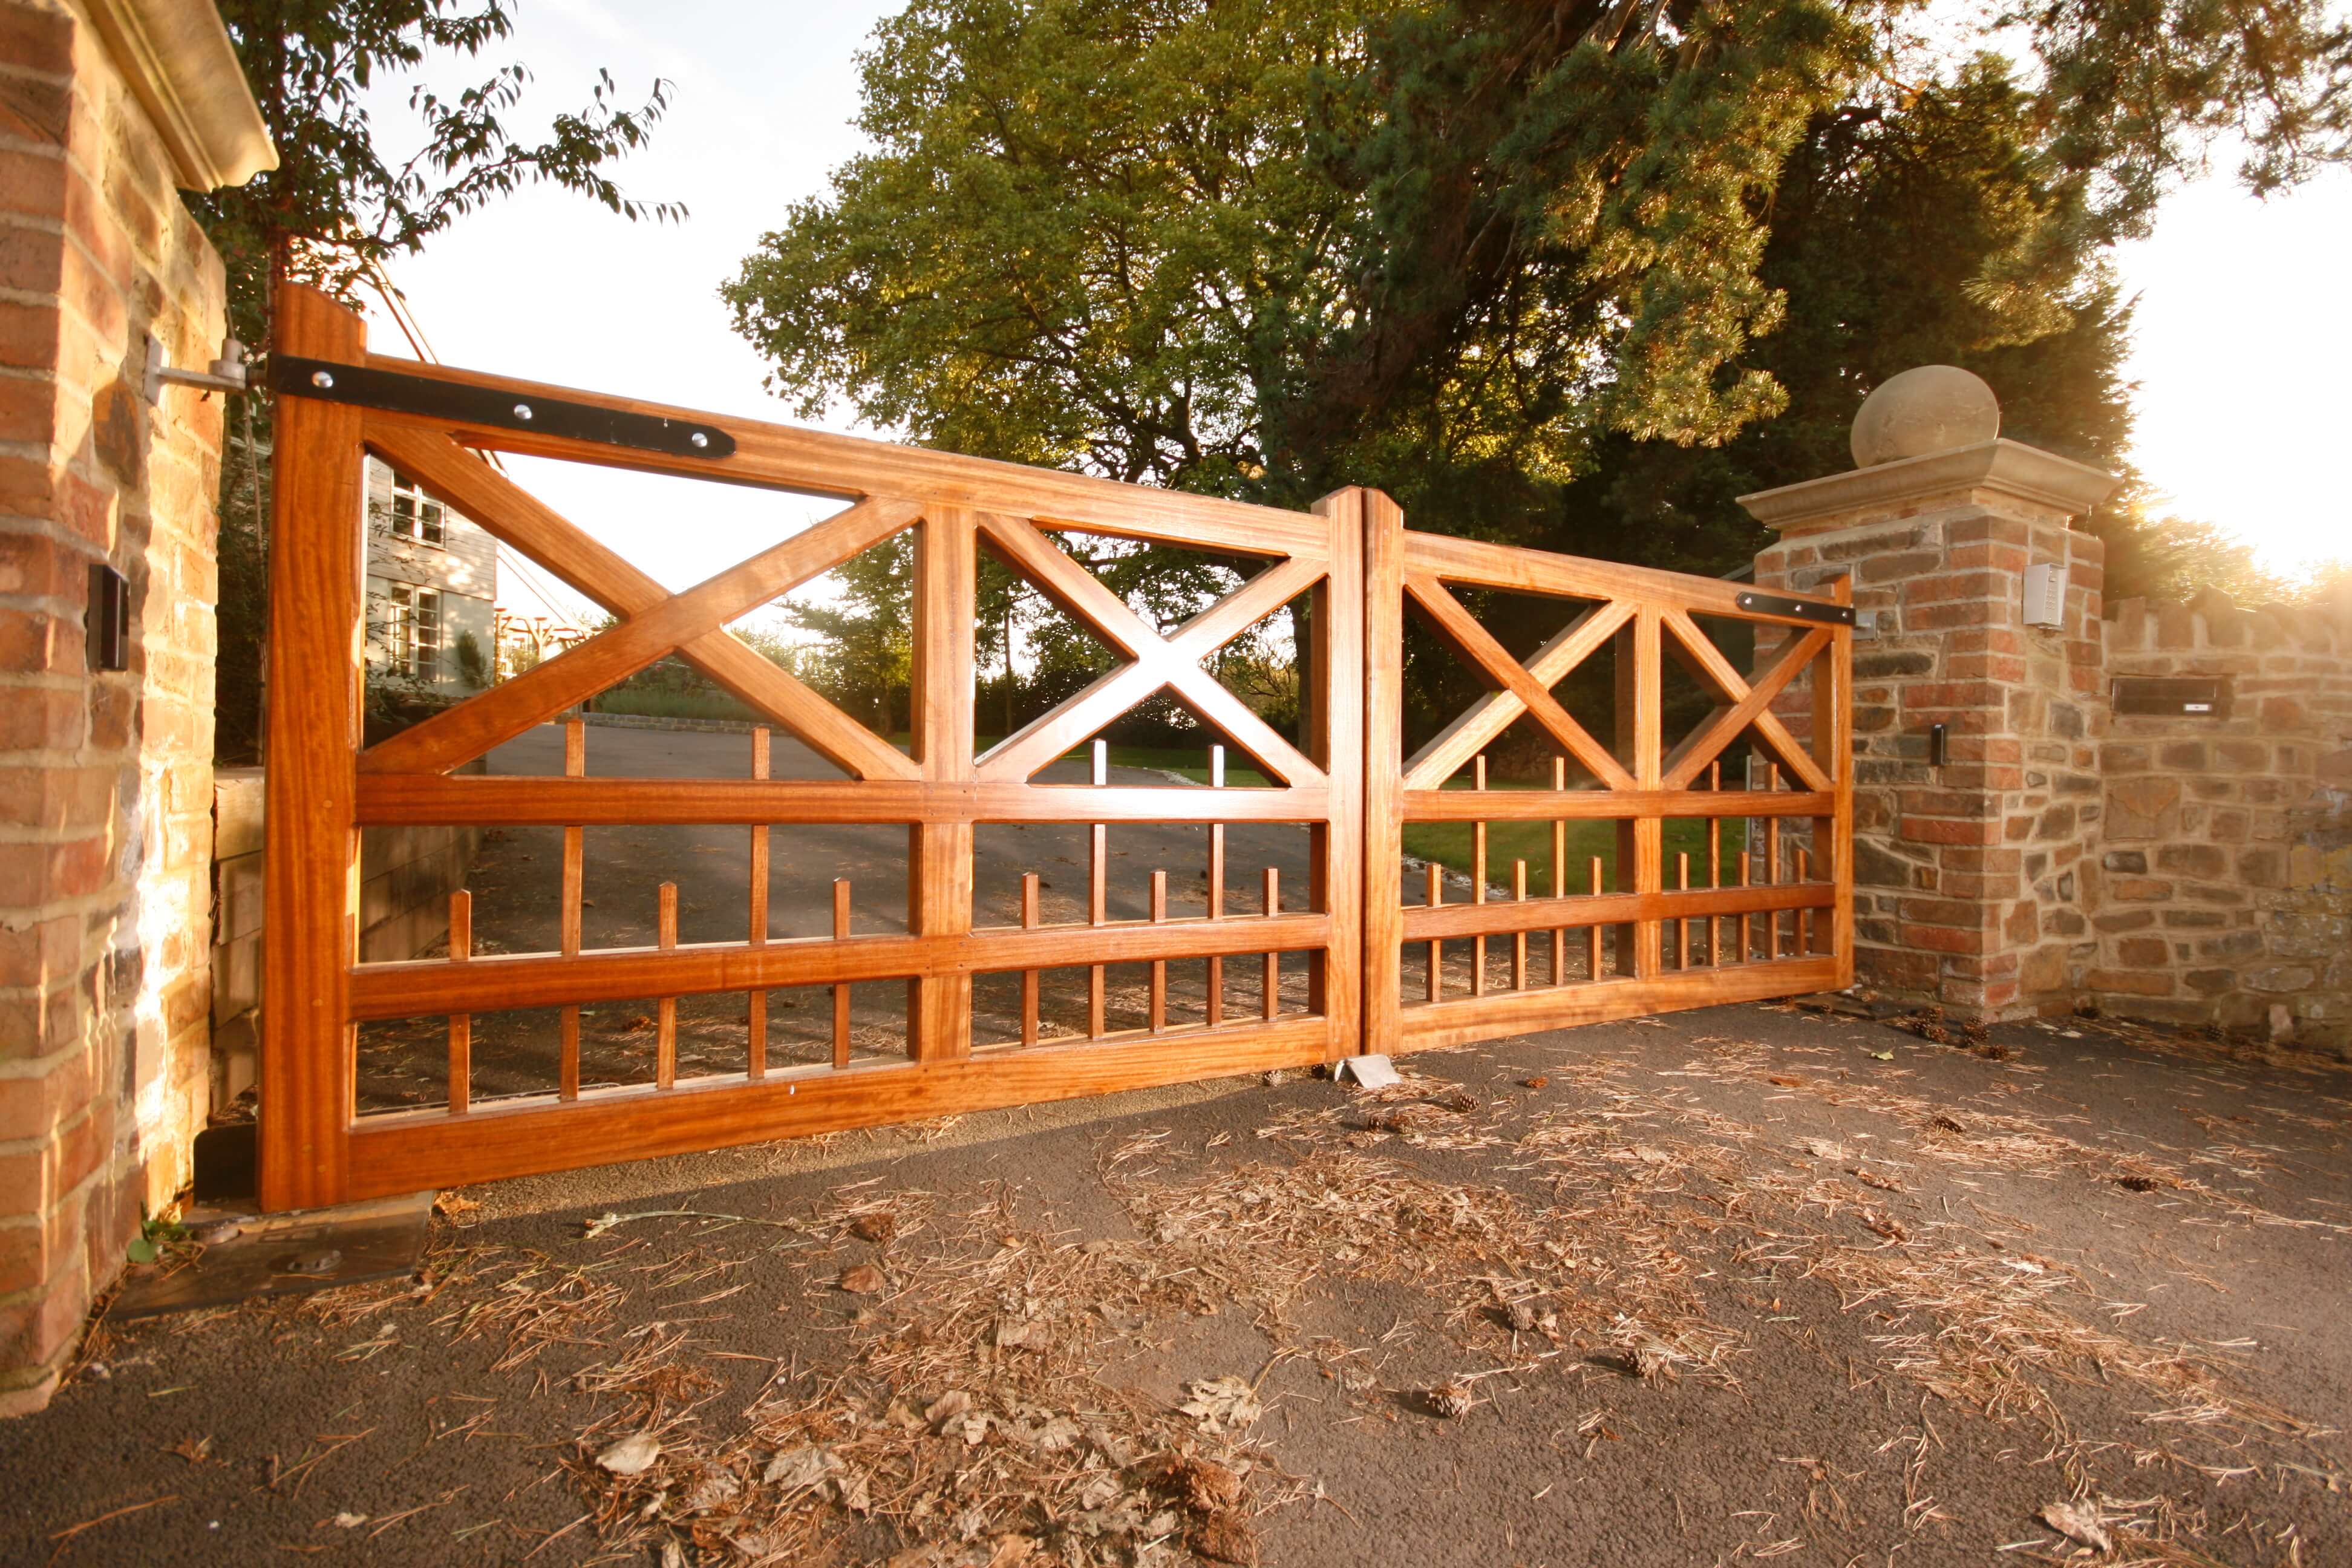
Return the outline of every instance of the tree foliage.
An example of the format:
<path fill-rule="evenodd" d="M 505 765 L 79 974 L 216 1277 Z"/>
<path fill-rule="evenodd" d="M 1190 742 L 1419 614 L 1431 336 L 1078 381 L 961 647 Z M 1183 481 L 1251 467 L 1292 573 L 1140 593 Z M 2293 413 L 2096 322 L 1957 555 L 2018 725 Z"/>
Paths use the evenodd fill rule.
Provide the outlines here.
<path fill-rule="evenodd" d="M 726 290 L 737 324 L 808 416 L 836 405 L 945 448 L 1295 507 L 1344 482 L 1387 488 L 1420 527 L 1707 572 L 1744 563 L 1761 540 L 1735 497 L 1843 468 L 1852 414 L 1878 381 L 1923 362 L 1974 368 L 2002 395 L 2009 434 L 2109 467 L 2126 467 L 2130 404 L 2119 374 L 2130 314 L 2103 261 L 2224 133 L 2246 146 L 2245 182 L 2273 191 L 2347 153 L 2352 36 L 2315 0 L 2058 0 L 2028 12 L 1893 0 L 914 0 L 862 57 L 864 153 L 761 240 Z M 1412 667 L 1411 726 L 1459 700 L 1452 661 Z M 2100 520 L 2125 573 L 2160 555 L 2128 507 Z M 1518 652 L 1557 628 L 1497 602 L 1490 616 Z"/>
<path fill-rule="evenodd" d="M 407 99 L 418 122 L 405 157 L 385 150 L 396 133 L 374 123 L 368 104 L 372 88 L 415 73 L 437 56 L 476 58 L 510 37 L 514 20 L 505 0 L 221 0 L 220 10 L 280 161 L 246 184 L 186 198 L 226 266 L 231 331 L 264 353 L 271 343 L 270 304 L 278 282 L 303 281 L 355 304 L 363 283 L 383 285 L 385 263 L 418 252 L 461 216 L 530 184 L 551 184 L 596 201 L 627 220 L 683 218 L 683 206 L 630 199 L 612 178 L 612 165 L 645 142 L 667 104 L 668 84 L 656 79 L 642 106 L 620 108 L 611 76 L 600 71 L 586 105 L 554 116 L 543 139 L 523 141 L 508 129 L 531 76 L 520 62 L 497 67 L 478 85 L 449 96 L 415 85 Z M 269 403 L 259 388 L 243 398 L 222 476 L 216 752 L 226 761 L 257 755 L 263 727 L 262 674 L 267 637 Z"/>
<path fill-rule="evenodd" d="M 1341 481 L 1479 468 L 1540 484 L 1593 472 L 1604 439 L 1715 447 L 1790 405 L 1793 390 L 1767 361 L 1806 279 L 1773 276 L 1785 195 L 1851 209 L 1868 203 L 1874 168 L 1975 139 L 1956 310 L 1989 349 L 2059 331 L 2079 308 L 2095 247 L 2143 226 L 2158 195 L 2225 127 L 2250 137 L 2258 186 L 2288 181 L 2345 151 L 2347 39 L 2312 0 L 2148 0 L 2126 7 L 2068 0 L 2016 18 L 1937 18 L 1963 34 L 2000 19 L 2038 66 L 2028 80 L 1993 52 L 1928 48 L 1914 5 L 1780 0 L 1733 8 L 1716 0 L 1283 0 L 1246 6 L 1162 0 L 920 0 L 879 28 L 864 62 L 863 128 L 876 143 L 763 240 L 728 290 L 740 329 L 772 360 L 774 384 L 813 410 L 844 397 L 865 417 L 947 447 L 1294 505 Z M 1869 388 L 1870 363 L 1833 366 L 1847 409 Z M 1879 358 L 1937 335 L 1918 323 L 1880 340 Z M 1933 204 L 1931 165 L 1893 199 Z M 1896 241 L 1916 250 L 1940 243 L 1932 220 Z"/>

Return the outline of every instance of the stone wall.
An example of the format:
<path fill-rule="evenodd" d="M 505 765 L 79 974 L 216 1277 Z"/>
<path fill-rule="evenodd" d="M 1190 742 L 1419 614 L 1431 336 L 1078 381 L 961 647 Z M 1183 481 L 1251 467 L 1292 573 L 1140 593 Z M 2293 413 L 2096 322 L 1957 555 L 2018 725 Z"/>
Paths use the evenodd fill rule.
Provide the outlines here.
<path fill-rule="evenodd" d="M 226 1106 L 257 1082 L 264 924 L 264 769 L 242 767 L 218 770 L 214 822 L 214 931 L 209 961 L 212 980 L 213 1102 Z M 362 834 L 360 957 L 363 963 L 404 960 L 421 955 L 447 937 L 449 895 L 462 888 L 482 840 L 479 827 L 403 826 L 366 828 Z M 487 764 L 479 758 L 451 770 L 459 774 L 483 774 Z"/>
<path fill-rule="evenodd" d="M 2069 985 L 2068 955 L 2087 932 L 2083 871 L 2102 808 L 2095 737 L 2102 683 L 2097 648 L 2103 546 L 2069 528 L 2070 495 L 2105 491 L 2112 480 L 2014 443 L 2000 441 L 1776 491 L 1783 539 L 1757 557 L 1758 587 L 1808 594 L 1851 574 L 1855 607 L 1875 623 L 1854 645 L 1856 963 L 1860 983 L 1965 1011 L 2009 1012 L 2056 1005 Z M 2041 562 L 2070 570 L 2062 626 L 2024 626 L 2018 599 L 2025 570 Z M 1801 688 L 1785 695 L 1780 710 L 1794 721 L 1811 700 Z M 1946 762 L 1930 763 L 1930 727 L 1946 726 Z M 1772 657 L 1759 638 L 1759 668 Z"/>
<path fill-rule="evenodd" d="M 1758 586 L 1807 593 L 1848 574 L 1863 617 L 1853 643 L 1856 978 L 1878 994 L 1986 1018 L 2089 1007 L 2178 1023 L 2259 1030 L 2309 1044 L 2352 1048 L 2352 603 L 2326 610 L 2240 610 L 2216 594 L 2187 605 L 2105 605 L 2102 544 L 2072 522 L 2114 489 L 2110 476 L 1997 437 L 1998 405 L 1965 373 L 1932 366 L 1878 389 L 1909 443 L 1888 455 L 1856 435 L 1857 469 L 1742 499 L 1781 539 L 1757 557 Z M 2116 713 L 2113 682 L 2137 677 L 2221 679 L 2229 685 L 2227 715 Z M 2051 626 L 2025 603 L 2037 566 L 2063 569 L 2067 586 Z M 1968 444 L 1940 448 L 1919 437 L 1958 426 Z M 1941 766 L 1929 756 L 1936 724 L 1948 735 Z M 1792 690 L 1780 706 L 1797 716 L 1811 698 Z"/>
<path fill-rule="evenodd" d="M 204 82 L 169 74 L 189 58 L 184 40 L 119 54 L 125 17 L 106 6 L 0 0 L 0 1415 L 44 1403 L 95 1295 L 115 1277 L 144 1208 L 163 1209 L 187 1180 L 192 1137 L 206 1112 L 215 496 L 222 429 L 221 400 L 174 388 L 152 406 L 144 395 L 147 334 L 159 336 L 174 364 L 204 363 L 218 353 L 225 331 L 223 268 L 176 195 L 175 185 L 223 183 L 190 168 L 218 118 L 219 100 L 170 96 L 174 87 L 225 89 L 259 127 L 216 16 L 192 6 L 173 23 L 195 25 Z M 92 568 L 101 564 L 128 578 L 128 668 L 94 670 L 84 657 Z M 176 108 L 159 132 L 158 103 Z"/>
<path fill-rule="evenodd" d="M 2212 593 L 2182 606 L 2119 603 L 2106 629 L 2106 670 L 2111 677 L 2210 677 L 2226 682 L 2226 717 L 2111 715 L 2099 751 L 2106 811 L 2091 918 L 2096 939 L 2079 963 L 2074 980 L 2084 998 L 2116 1013 L 2270 1033 L 2340 1049 L 2352 1045 L 2352 605 L 2333 614 L 2271 606 L 2250 612 Z"/>

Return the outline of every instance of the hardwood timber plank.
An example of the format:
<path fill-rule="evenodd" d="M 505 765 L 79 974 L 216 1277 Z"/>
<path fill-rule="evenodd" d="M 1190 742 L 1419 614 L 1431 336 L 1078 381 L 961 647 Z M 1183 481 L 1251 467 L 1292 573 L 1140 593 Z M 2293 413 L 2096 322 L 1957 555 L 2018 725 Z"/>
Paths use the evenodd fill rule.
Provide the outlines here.
<path fill-rule="evenodd" d="M 1308 1064 L 1326 1058 L 1326 1020 L 1307 1015 L 1266 1022 L 1244 1019 L 1218 1028 L 1011 1048 L 936 1062 L 891 1062 L 778 1071 L 757 1082 L 739 1078 L 687 1081 L 667 1092 L 633 1087 L 585 1092 L 576 1100 L 478 1104 L 462 1120 L 427 1111 L 366 1117 L 352 1127 L 353 1198 L 494 1180 L 940 1116 L 1076 1098 Z"/>

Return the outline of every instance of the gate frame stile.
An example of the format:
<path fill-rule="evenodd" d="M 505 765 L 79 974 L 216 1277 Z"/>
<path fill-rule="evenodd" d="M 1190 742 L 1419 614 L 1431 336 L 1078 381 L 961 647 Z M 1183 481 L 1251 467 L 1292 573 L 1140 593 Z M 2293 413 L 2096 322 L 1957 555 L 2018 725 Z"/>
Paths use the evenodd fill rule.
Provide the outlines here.
<path fill-rule="evenodd" d="M 679 458 L 527 426 L 500 426 L 281 381 L 275 521 L 263 1032 L 258 1199 L 271 1212 L 514 1175 L 1341 1058 L 1360 1048 L 1363 745 L 1362 490 L 1339 490 L 1304 514 L 635 403 L 631 400 L 367 353 L 361 320 L 323 295 L 292 285 L 279 292 L 278 355 L 419 383 L 692 424 L 737 443 L 716 458 Z M 358 847 L 365 826 L 908 823 L 908 933 L 358 963 Z M 799 534 L 681 595 L 666 592 L 479 460 L 505 451 L 849 500 L 861 540 L 910 529 L 915 546 L 913 747 L 907 757 L 724 635 L 715 585 L 782 582 L 848 533 L 798 550 Z M 570 998 L 745 991 L 897 978 L 908 983 L 907 1058 L 704 1079 L 357 1116 L 354 1055 L 362 1019 L 566 1005 Z M 415 474 L 467 516 L 615 612 L 614 628 L 374 748 L 364 745 L 364 458 L 370 449 Z M 1313 840 L 1311 888 L 1287 890 L 1282 914 L 974 930 L 973 847 L 977 823 L 1304 823 Z M 663 640 L 761 707 L 850 773 L 848 781 L 452 776 L 447 769 L 545 716 L 558 693 L 642 668 Z M 981 973 L 1268 952 L 1309 953 L 1308 1013 L 972 1050 L 971 981 Z M 1093 629 L 1129 647 L 1131 661 L 982 757 L 973 757 L 972 612 L 977 550 L 984 546 Z M 1163 683 L 1264 749 L 1284 789 L 1033 785 L 1029 773 Z M 1265 559 L 1264 570 L 1185 626 L 1163 633 L 1137 617 L 1042 532 L 1055 529 L 1166 542 Z M 1299 748 L 1268 729 L 1217 685 L 1204 662 L 1219 645 L 1303 590 L 1312 595 L 1313 668 Z"/>
<path fill-rule="evenodd" d="M 357 943 L 359 847 L 353 757 L 362 742 L 364 571 L 362 416 L 357 408 L 289 397 L 277 409 L 270 574 L 271 606 L 314 605 L 316 614 L 274 615 L 269 644 L 265 822 L 264 1035 L 258 1071 L 257 1200 L 265 1211 L 318 1207 L 343 1201 L 347 1190 L 355 1025 L 350 1018 L 348 965 Z M 285 289 L 276 301 L 275 350 L 294 356 L 355 363 L 365 356 L 365 330 L 361 319 L 307 289 Z"/>
<path fill-rule="evenodd" d="M 1854 978 L 1850 627 L 1738 606 L 1738 589 L 1723 581 L 1407 531 L 1402 509 L 1380 492 L 1367 492 L 1363 556 L 1366 586 L 1364 1014 L 1368 1049 L 1404 1052 L 1671 1010 L 1846 988 Z M 1402 752 L 1403 605 L 1415 571 L 1431 580 L 1633 605 L 1615 632 L 1618 738 L 1627 784 L 1545 798 L 1552 810 L 1533 809 L 1509 793 L 1410 791 Z M 1662 723 L 1664 622 L 1694 611 L 1788 634 L 1776 644 L 1759 635 L 1759 663 L 1802 634 L 1822 637 L 1822 646 L 1766 697 L 1761 676 L 1751 689 L 1768 717 L 1799 673 L 1810 678 L 1809 735 L 1799 739 L 1829 785 L 1825 791 L 1791 791 L 1788 799 L 1670 786 Z M 1412 795 L 1439 820 L 1616 820 L 1621 865 L 1632 864 L 1632 886 L 1612 895 L 1449 906 L 1441 925 L 1402 903 L 1402 828 L 1416 816 Z M 1442 930 L 1445 940 L 1604 924 L 1620 927 L 1618 976 L 1406 1005 L 1402 997 L 1402 948 Z M 1752 810 L 1812 821 L 1816 874 L 1802 883 L 1683 892 L 1665 889 L 1663 826 L 1669 816 L 1738 816 Z M 1721 964 L 1710 935 L 1708 965 L 1664 970 L 1662 941 L 1666 921 L 1798 908 L 1826 910 L 1828 950 L 1789 958 Z M 1490 682 L 1541 688 L 1524 668 L 1487 673 Z M 1820 602 L 1849 607 L 1852 580 L 1839 577 Z M 1727 720 L 1732 703 L 1693 735 Z"/>

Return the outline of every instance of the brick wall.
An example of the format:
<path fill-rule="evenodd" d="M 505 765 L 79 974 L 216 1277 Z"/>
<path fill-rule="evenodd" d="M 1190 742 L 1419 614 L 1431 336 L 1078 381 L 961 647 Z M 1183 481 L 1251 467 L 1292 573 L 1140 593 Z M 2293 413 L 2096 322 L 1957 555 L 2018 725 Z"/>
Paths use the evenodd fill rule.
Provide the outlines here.
<path fill-rule="evenodd" d="M 2166 1020 L 2267 1031 L 2337 1049 L 2352 1047 L 2352 605 L 2333 612 L 2239 608 L 2217 592 L 2179 606 L 2121 602 L 2106 629 L 2106 668 L 2111 677 L 2213 677 L 2228 684 L 2227 717 L 2112 715 L 2099 750 L 2106 810 L 2093 918 L 2096 942 L 2074 976 L 2084 997 L 2111 1011 Z"/>
<path fill-rule="evenodd" d="M 1757 558 L 1758 585 L 1808 592 L 1850 574 L 1855 605 L 1876 624 L 1856 631 L 1853 682 L 1857 979 L 1882 994 L 1985 1017 L 2061 1012 L 2084 1005 L 2165 1021 L 2260 1030 L 2320 1046 L 2352 1049 L 2352 603 L 2330 610 L 2239 609 L 2216 594 L 2187 605 L 2103 605 L 2102 544 L 2070 522 L 2113 488 L 2108 477 L 2012 442 L 1990 440 L 1743 498 L 1782 538 Z M 2117 677 L 2222 677 L 2231 687 L 2228 717 L 2115 713 L 2110 683 Z M 2030 567 L 2064 566 L 2069 583 L 2057 626 L 2028 626 L 2023 598 Z M 1947 726 L 1946 763 L 1929 763 L 1930 728 Z M 1800 712 L 1810 697 L 1792 691 L 1782 706 Z"/>
<path fill-rule="evenodd" d="M 1854 642 L 1856 960 L 1860 983 L 1968 1011 L 2028 1011 L 2055 1003 L 2069 984 L 2068 955 L 2087 933 L 2083 868 L 2102 810 L 2095 747 L 2102 545 L 2069 529 L 2066 501 L 2049 489 L 2059 479 L 2089 484 L 2075 464 L 2044 475 L 2047 455 L 2002 441 L 1977 450 L 1975 462 L 1894 464 L 1775 493 L 1813 490 L 1756 563 L 1759 588 L 1810 593 L 1850 574 L 1856 608 L 1875 617 L 1874 632 Z M 2021 614 L 2023 574 L 2035 562 L 2056 562 L 2071 571 L 2062 627 L 2027 627 Z M 1948 731 L 1945 765 L 1929 764 L 1929 727 L 1940 721 Z M 1783 698 L 1792 718 L 1811 700 L 1801 689 Z M 1852 494 L 1876 480 L 1884 499 Z M 1884 482 L 1910 468 L 1910 486 Z"/>
<path fill-rule="evenodd" d="M 185 1182 L 190 1141 L 206 1109 L 214 545 L 222 404 L 183 388 L 152 407 L 142 395 L 146 333 L 159 335 L 175 364 L 205 363 L 224 337 L 222 268 L 175 195 L 175 165 L 92 24 L 58 5 L 0 0 L 0 1414 L 43 1402 L 93 1297 L 116 1273 L 144 1205 L 161 1208 Z M 84 614 L 91 564 L 110 563 L 130 583 L 130 668 L 114 674 L 85 668 Z"/>

